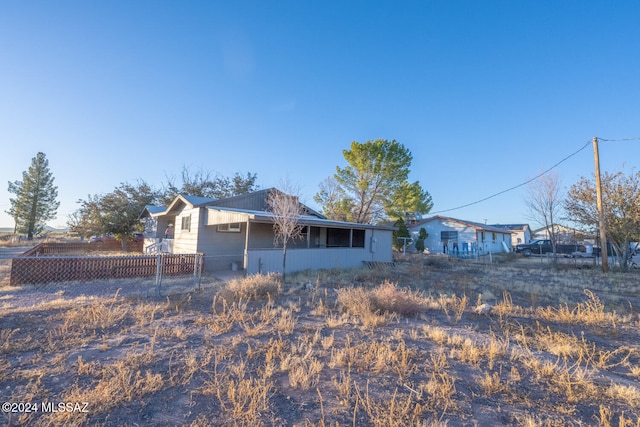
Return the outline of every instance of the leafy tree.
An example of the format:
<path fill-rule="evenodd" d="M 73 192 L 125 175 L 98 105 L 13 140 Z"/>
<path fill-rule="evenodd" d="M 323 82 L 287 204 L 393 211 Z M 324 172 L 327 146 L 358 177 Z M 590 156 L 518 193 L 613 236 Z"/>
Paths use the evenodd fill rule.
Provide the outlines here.
<path fill-rule="evenodd" d="M 372 223 L 388 218 L 403 218 L 405 212 L 414 212 L 427 213 L 432 207 L 431 196 L 420 187 L 419 182 L 409 183 L 408 178 L 412 157 L 410 151 L 396 141 L 377 140 L 364 143 L 353 142 L 349 150 L 343 150 L 343 154 L 348 164 L 344 169 L 338 166 L 332 179 L 326 180 L 321 186 L 321 190 L 314 198 L 322 207 L 324 215 L 332 219 L 346 219 L 359 223 Z"/>
<path fill-rule="evenodd" d="M 277 190 L 273 190 L 268 193 L 267 204 L 269 211 L 273 214 L 274 242 L 276 246 L 281 244 L 283 249 L 283 264 L 282 271 L 283 283 L 285 282 L 286 274 L 286 264 L 287 248 L 289 241 L 301 237 L 302 230 L 303 226 L 299 222 L 300 218 L 304 213 L 304 208 L 299 201 L 298 190 L 292 188 L 288 183 L 281 186 L 287 193 Z"/>
<path fill-rule="evenodd" d="M 420 253 L 424 252 L 425 248 L 425 241 L 428 237 L 428 233 L 424 227 L 421 227 L 419 231 L 418 237 L 415 245 L 416 251 Z"/>
<path fill-rule="evenodd" d="M 11 208 L 6 212 L 14 218 L 16 231 L 27 235 L 28 240 L 32 240 L 34 235 L 42 231 L 47 221 L 55 218 L 60 203 L 56 200 L 58 195 L 57 187 L 53 185 L 54 178 L 50 170 L 48 161 L 44 153 L 38 152 L 32 161 L 28 170 L 23 173 L 22 181 L 9 182 L 8 191 L 16 195 L 15 199 L 10 197 Z"/>
<path fill-rule="evenodd" d="M 230 197 L 255 191 L 258 187 L 256 186 L 257 174 L 248 173 L 244 176 L 239 173 L 235 173 L 232 177 L 226 177 L 207 171 L 199 170 L 194 172 L 184 166 L 181 173 L 182 185 L 176 185 L 174 178 L 168 178 L 160 201 L 166 206 L 174 199 L 176 195 L 181 194 L 218 199 Z"/>
<path fill-rule="evenodd" d="M 320 185 L 320 190 L 314 197 L 315 201 L 322 206 L 323 214 L 332 220 L 352 222 L 354 221 L 353 216 L 354 205 L 353 200 L 348 197 L 333 177 L 327 177 Z"/>
<path fill-rule="evenodd" d="M 397 229 L 393 231 L 393 238 L 394 246 L 397 251 L 402 250 L 405 245 L 405 240 L 402 238 L 409 238 L 410 234 L 406 225 L 405 221 L 402 219 L 398 219 L 394 224 Z"/>
<path fill-rule="evenodd" d="M 123 250 L 127 250 L 127 241 L 132 237 L 133 233 L 143 231 L 143 225 L 139 216 L 146 205 L 155 203 L 158 198 L 158 194 L 153 188 L 143 181 L 139 181 L 136 186 L 124 182 L 112 192 L 107 194 L 90 196 L 85 200 L 79 200 L 81 207 L 73 216 L 73 230 L 84 235 L 91 234 L 112 234 L 121 241 Z"/>
<path fill-rule="evenodd" d="M 391 218 L 404 218 L 407 213 L 418 213 L 425 214 L 429 212 L 433 206 L 432 198 L 429 193 L 423 190 L 418 182 L 411 183 L 405 182 L 391 195 L 389 199 L 385 201 L 384 207 L 387 216 Z"/>
<path fill-rule="evenodd" d="M 627 269 L 627 259 L 630 241 L 640 241 L 640 172 L 633 172 L 627 176 L 623 172 L 610 173 L 605 172 L 601 179 L 604 221 L 608 239 L 621 262 L 623 268 Z M 586 230 L 594 234 L 598 226 L 598 213 L 596 201 L 595 178 L 589 179 L 582 177 L 580 181 L 572 186 L 569 191 L 565 203 L 565 209 L 569 217 L 574 221 L 583 225 Z"/>
<path fill-rule="evenodd" d="M 82 206 L 68 217 L 67 224 L 71 232 L 77 233 L 82 236 L 99 235 L 106 234 L 100 216 L 100 206 L 101 196 L 97 195 L 91 196 L 89 194 L 86 200 L 81 199 L 76 202 Z"/>

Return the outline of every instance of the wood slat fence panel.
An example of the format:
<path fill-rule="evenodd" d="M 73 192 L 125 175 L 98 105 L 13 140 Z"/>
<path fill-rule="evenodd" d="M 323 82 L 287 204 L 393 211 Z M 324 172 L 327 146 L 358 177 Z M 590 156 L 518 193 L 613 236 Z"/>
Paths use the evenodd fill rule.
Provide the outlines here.
<path fill-rule="evenodd" d="M 154 276 L 158 273 L 157 269 L 159 258 L 163 266 L 162 274 L 171 276 L 193 274 L 196 263 L 197 254 L 164 254 L 160 255 L 116 256 L 93 257 L 89 256 L 23 256 L 12 259 L 10 285 L 15 286 L 26 284 L 41 284 L 54 282 L 77 281 L 84 281 L 102 279 L 147 277 Z"/>
<path fill-rule="evenodd" d="M 92 252 L 122 252 L 121 241 L 107 241 L 98 243 L 80 242 L 45 242 L 37 245 L 22 254 L 25 256 L 57 255 L 68 254 L 84 254 Z M 127 252 L 134 252 L 141 253 L 143 250 L 144 242 L 127 242 Z"/>

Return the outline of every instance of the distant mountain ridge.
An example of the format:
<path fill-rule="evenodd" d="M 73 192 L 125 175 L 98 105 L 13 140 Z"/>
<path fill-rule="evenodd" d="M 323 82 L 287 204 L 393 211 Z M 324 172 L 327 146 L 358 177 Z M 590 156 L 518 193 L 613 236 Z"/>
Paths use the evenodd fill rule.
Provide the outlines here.
<path fill-rule="evenodd" d="M 46 233 L 66 233 L 70 230 L 67 228 L 57 228 L 49 226 L 45 226 L 44 228 Z M 0 233 L 13 233 L 15 228 L 11 227 L 0 227 Z"/>

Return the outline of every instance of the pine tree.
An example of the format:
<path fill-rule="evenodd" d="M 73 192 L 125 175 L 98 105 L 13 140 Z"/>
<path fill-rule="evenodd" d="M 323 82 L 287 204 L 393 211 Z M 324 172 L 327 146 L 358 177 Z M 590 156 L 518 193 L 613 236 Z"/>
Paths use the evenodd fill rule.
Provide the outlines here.
<path fill-rule="evenodd" d="M 23 172 L 22 181 L 9 182 L 8 191 L 16 195 L 15 199 L 10 197 L 11 208 L 6 212 L 14 218 L 16 231 L 27 235 L 28 240 L 32 240 L 34 235 L 39 234 L 43 229 L 46 222 L 56 217 L 56 212 L 60 204 L 56 199 L 58 195 L 57 187 L 53 185 L 54 179 L 48 165 L 45 153 L 39 152 L 32 160 L 31 165 L 27 171 Z"/>
<path fill-rule="evenodd" d="M 424 227 L 420 227 L 419 234 L 417 240 L 415 244 L 416 251 L 420 253 L 423 253 L 425 249 L 425 241 L 428 237 L 428 233 Z"/>
<path fill-rule="evenodd" d="M 406 225 L 405 221 L 402 219 L 398 219 L 393 225 L 398 228 L 393 231 L 393 245 L 397 250 L 401 251 L 407 242 L 402 238 L 409 238 L 410 234 Z"/>

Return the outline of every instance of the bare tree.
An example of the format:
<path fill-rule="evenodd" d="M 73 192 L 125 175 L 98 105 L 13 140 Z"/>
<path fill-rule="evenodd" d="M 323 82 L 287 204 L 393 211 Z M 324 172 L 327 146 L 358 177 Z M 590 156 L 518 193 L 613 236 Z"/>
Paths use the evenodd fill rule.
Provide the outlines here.
<path fill-rule="evenodd" d="M 286 182 L 280 186 L 284 191 L 274 189 L 269 192 L 267 200 L 267 204 L 269 211 L 273 214 L 274 242 L 275 246 L 282 245 L 283 253 L 282 279 L 284 284 L 286 275 L 286 260 L 288 243 L 292 240 L 297 238 L 301 238 L 303 226 L 299 223 L 301 215 L 305 212 L 304 208 L 299 201 L 299 190 Z"/>
<path fill-rule="evenodd" d="M 548 230 L 549 238 L 551 242 L 555 260 L 557 255 L 556 250 L 556 245 L 558 241 L 556 226 L 556 222 L 560 217 L 563 206 L 563 195 L 561 187 L 562 182 L 559 176 L 553 172 L 542 176 L 536 180 L 531 182 L 527 188 L 527 198 L 525 203 L 530 215 L 531 219 L 542 225 Z"/>
<path fill-rule="evenodd" d="M 602 177 L 603 209 L 607 239 L 610 243 L 619 260 L 621 267 L 626 271 L 631 241 L 640 241 L 640 172 L 632 170 L 629 174 L 620 171 L 612 173 L 605 172 Z M 580 181 L 570 186 L 565 208 L 575 222 L 582 225 L 587 231 L 596 232 L 599 219 L 596 200 L 595 182 L 593 178 L 582 177 Z"/>

